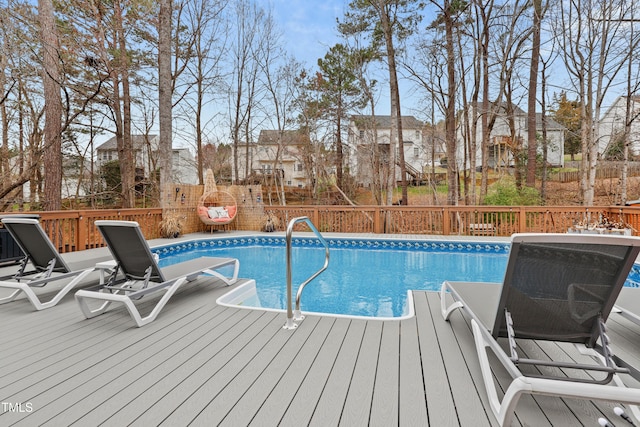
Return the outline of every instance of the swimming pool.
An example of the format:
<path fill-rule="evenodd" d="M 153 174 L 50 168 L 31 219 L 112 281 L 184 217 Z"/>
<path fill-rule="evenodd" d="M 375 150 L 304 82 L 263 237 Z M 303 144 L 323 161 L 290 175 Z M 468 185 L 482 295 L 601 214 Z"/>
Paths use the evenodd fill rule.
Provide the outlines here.
<path fill-rule="evenodd" d="M 331 258 L 328 269 L 306 287 L 301 297 L 301 310 L 306 313 L 318 313 L 386 319 L 412 316 L 411 290 L 427 290 L 438 291 L 443 280 L 461 280 L 499 282 L 503 279 L 509 251 L 509 243 L 497 242 L 327 238 Z M 248 236 L 197 240 L 154 248 L 153 252 L 159 254 L 161 267 L 201 256 L 235 257 L 240 260 L 240 277 L 255 279 L 255 283 L 251 282 L 232 290 L 217 301 L 221 305 L 278 310 L 286 310 L 286 280 L 285 237 Z M 324 249 L 316 238 L 294 238 L 292 242 L 292 282 L 294 295 L 299 285 L 322 266 L 324 259 Z M 640 282 L 640 268 L 634 266 L 626 285 L 638 287 Z"/>

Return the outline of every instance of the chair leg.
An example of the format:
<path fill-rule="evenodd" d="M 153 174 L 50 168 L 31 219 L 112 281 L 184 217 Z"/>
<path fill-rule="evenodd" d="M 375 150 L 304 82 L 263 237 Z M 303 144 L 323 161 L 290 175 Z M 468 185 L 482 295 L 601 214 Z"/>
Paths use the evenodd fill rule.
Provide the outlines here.
<path fill-rule="evenodd" d="M 588 356 L 595 360 L 596 362 L 606 366 L 606 360 L 601 354 L 594 350 L 580 345 L 575 345 L 580 354 Z M 640 422 L 640 408 L 636 405 L 628 405 L 628 409 L 636 420 L 636 421 Z M 626 385 L 618 374 L 614 374 L 613 381 L 616 386 L 626 388 Z"/>
<path fill-rule="evenodd" d="M 144 326 L 154 320 L 170 298 L 187 279 L 186 277 L 181 277 L 164 289 L 164 294 L 156 304 L 155 306 L 147 316 L 142 317 L 139 311 L 133 302 L 130 296 L 124 294 L 82 290 L 76 292 L 75 296 L 83 313 L 87 319 L 102 314 L 106 311 L 110 304 L 115 302 L 123 304 L 129 312 L 134 321 L 138 327 Z M 104 300 L 103 304 L 96 309 L 91 309 L 87 303 L 86 299 L 95 299 Z"/>
<path fill-rule="evenodd" d="M 14 300 L 20 293 L 24 289 L 20 288 L 15 290 L 7 297 L 0 298 L 0 304 L 2 304 L 10 302 Z"/>
<path fill-rule="evenodd" d="M 20 293 L 23 292 L 28 300 L 29 300 L 36 310 L 41 310 L 55 306 L 57 303 L 83 279 L 89 274 L 95 270 L 92 269 L 87 269 L 79 273 L 61 289 L 58 292 L 51 300 L 44 302 L 40 301 L 37 295 L 27 283 L 7 282 L 2 284 L 1 288 L 11 288 L 16 290 L 8 296 L 0 299 L 0 304 L 6 303 L 15 300 Z M 54 276 L 47 280 L 47 282 L 52 283 L 63 279 Z"/>
<path fill-rule="evenodd" d="M 444 320 L 447 322 L 452 312 L 459 308 L 463 307 L 462 302 L 456 301 L 448 306 L 447 305 L 446 299 L 448 284 L 445 280 L 441 286 L 440 295 L 441 315 L 442 314 Z"/>
<path fill-rule="evenodd" d="M 103 302 L 99 307 L 92 309 L 86 300 L 89 299 L 95 299 L 93 294 L 100 293 L 95 291 L 90 291 L 80 290 L 75 294 L 75 298 L 79 305 L 82 312 L 87 319 L 95 317 L 106 312 L 109 307 L 113 301 L 109 300 Z M 105 293 L 104 295 L 110 295 Z M 105 297 L 100 299 L 106 299 Z"/>
<path fill-rule="evenodd" d="M 228 278 L 224 276 L 218 272 L 214 270 L 208 269 L 204 271 L 203 272 L 211 275 L 221 280 L 228 286 L 234 284 L 237 280 L 238 275 L 239 271 L 239 261 L 235 259 L 234 266 L 234 272 L 231 278 Z"/>

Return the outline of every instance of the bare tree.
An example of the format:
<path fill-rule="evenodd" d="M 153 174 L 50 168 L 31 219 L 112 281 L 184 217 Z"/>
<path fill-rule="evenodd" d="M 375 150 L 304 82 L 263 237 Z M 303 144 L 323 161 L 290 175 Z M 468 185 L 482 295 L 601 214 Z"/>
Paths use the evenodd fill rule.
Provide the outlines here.
<path fill-rule="evenodd" d="M 231 32 L 235 30 L 235 39 L 231 42 L 230 53 L 232 70 L 228 87 L 229 99 L 229 115 L 234 164 L 233 170 L 236 183 L 240 182 L 238 149 L 242 139 L 244 129 L 245 151 L 245 165 L 244 169 L 245 179 L 251 172 L 249 145 L 251 137 L 251 116 L 252 110 L 256 103 L 256 81 L 259 68 L 255 53 L 258 49 L 259 40 L 258 36 L 260 26 L 264 24 L 264 11 L 248 0 L 236 0 L 231 12 L 235 18 L 236 25 Z"/>
<path fill-rule="evenodd" d="M 185 108 L 187 112 L 186 117 L 192 125 L 196 143 L 198 179 L 200 184 L 204 184 L 204 162 L 203 147 L 205 143 L 204 136 L 206 125 L 205 108 L 214 101 L 213 90 L 221 83 L 222 77 L 221 64 L 226 55 L 226 35 L 228 31 L 228 25 L 222 14 L 227 3 L 219 0 L 192 0 L 188 7 L 188 24 L 193 37 L 193 59 L 188 62 L 185 79 L 191 87 L 192 99 Z"/>
<path fill-rule="evenodd" d="M 619 203 L 623 205 L 626 204 L 628 195 L 628 175 L 630 151 L 630 146 L 632 142 L 632 137 L 631 132 L 632 124 L 640 118 L 640 111 L 634 111 L 632 107 L 635 103 L 632 102 L 634 95 L 640 87 L 640 81 L 637 75 L 634 76 L 634 69 L 637 70 L 639 65 L 637 57 L 633 54 L 637 49 L 640 43 L 640 38 L 637 32 L 634 24 L 638 23 L 640 19 L 636 17 L 636 5 L 631 3 L 628 12 L 628 17 L 621 18 L 621 21 L 630 23 L 627 29 L 628 34 L 626 38 L 629 43 L 628 53 L 626 59 L 627 70 L 626 89 L 625 117 L 623 139 L 623 163 L 620 178 L 620 198 Z"/>
<path fill-rule="evenodd" d="M 430 2 L 439 10 L 435 20 L 430 24 L 429 29 L 434 30 L 440 37 L 433 37 L 433 41 L 423 46 L 422 53 L 423 66 L 433 67 L 430 72 L 435 74 L 435 79 L 431 82 L 421 79 L 421 84 L 427 87 L 430 96 L 435 98 L 444 116 L 444 137 L 447 162 L 447 181 L 448 185 L 447 204 L 457 206 L 459 198 L 458 150 L 456 134 L 457 125 L 456 106 L 459 83 L 458 57 L 456 47 L 458 43 L 456 38 L 459 20 L 463 15 L 467 5 L 463 3 L 453 2 L 446 0 L 441 4 L 435 1 Z M 442 62 L 428 63 L 434 52 L 432 48 L 437 45 L 446 51 Z M 414 77 L 419 73 L 413 70 Z"/>
<path fill-rule="evenodd" d="M 626 44 L 621 41 L 621 14 L 625 10 L 606 0 L 577 0 L 558 3 L 559 12 L 555 24 L 556 32 L 559 37 L 563 60 L 567 71 L 571 77 L 570 81 L 578 97 L 581 109 L 581 150 L 582 154 L 580 187 L 582 203 L 589 207 L 594 204 L 596 168 L 599 154 L 599 144 L 596 136 L 599 132 L 599 117 L 605 97 L 624 65 L 626 54 L 620 51 L 626 49 Z"/>
<path fill-rule="evenodd" d="M 527 129 L 528 127 L 527 142 L 528 154 L 526 184 L 531 187 L 535 186 L 537 148 L 536 131 L 536 118 L 537 88 L 539 61 L 541 38 L 541 23 L 544 11 L 543 7 L 542 0 L 533 0 L 532 44 L 529 81 L 529 88 L 527 108 L 528 108 L 527 117 Z"/>
<path fill-rule="evenodd" d="M 2 145 L 0 159 L 0 211 L 15 203 L 22 209 L 24 200 L 22 188 L 26 182 L 31 184 L 31 202 L 41 199 L 42 119 L 44 108 L 41 102 L 43 96 L 42 77 L 43 68 L 37 54 L 43 48 L 38 25 L 39 19 L 34 6 L 12 3 L 0 9 L 0 41 L 2 48 L 0 52 L 0 61 L 2 65 L 0 91 L 0 125 L 2 129 Z"/>

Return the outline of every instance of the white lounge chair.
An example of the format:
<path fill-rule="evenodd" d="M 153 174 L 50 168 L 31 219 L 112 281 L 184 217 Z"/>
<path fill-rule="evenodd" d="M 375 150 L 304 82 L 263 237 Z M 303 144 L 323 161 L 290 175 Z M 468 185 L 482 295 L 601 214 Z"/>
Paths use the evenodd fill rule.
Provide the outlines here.
<path fill-rule="evenodd" d="M 68 265 L 54 246 L 37 219 L 25 218 L 3 218 L 2 222 L 25 255 L 16 274 L 0 277 L 0 288 L 15 289 L 10 295 L 0 299 L 0 304 L 13 301 L 23 292 L 27 298 L 37 310 L 42 310 L 56 305 L 66 294 L 83 280 L 94 268 L 73 269 L 73 266 Z M 33 288 L 42 288 L 51 283 L 66 281 L 60 290 L 48 301 L 42 303 Z"/>
<path fill-rule="evenodd" d="M 86 318 L 94 317 L 105 312 L 111 303 L 116 302 L 124 304 L 138 327 L 142 326 L 153 321 L 177 289 L 187 281 L 192 281 L 201 275 L 207 274 L 217 277 L 229 285 L 236 283 L 239 267 L 238 259 L 226 258 L 202 257 L 163 268 L 160 268 L 141 232 L 137 222 L 127 221 L 96 221 L 95 224 L 103 236 L 117 264 L 115 269 L 107 283 L 88 289 L 79 290 L 75 295 L 82 311 Z M 165 292 L 147 316 L 142 317 L 133 301 L 145 296 L 160 291 Z M 226 266 L 234 266 L 233 277 L 227 278 L 216 270 Z M 90 308 L 88 303 L 89 299 L 102 300 L 102 304 L 96 308 Z"/>
<path fill-rule="evenodd" d="M 512 237 L 510 254 L 503 284 L 495 284 L 464 282 L 443 282 L 441 289 L 442 315 L 446 321 L 454 310 L 460 309 L 470 317 L 484 383 L 492 410 L 500 425 L 510 425 L 519 399 L 523 393 L 610 401 L 631 404 L 632 413 L 637 414 L 635 405 L 640 404 L 640 389 L 626 388 L 618 374 L 631 372 L 627 369 L 616 365 L 604 332 L 604 324 L 640 250 L 640 238 L 633 237 L 559 234 L 520 234 Z M 574 343 L 580 352 L 593 358 L 594 364 L 584 363 L 580 364 L 522 358 L 516 351 L 516 339 L 530 339 Z M 487 350 L 491 350 L 513 379 L 500 401 L 492 373 Z M 591 375 L 575 377 L 524 374 L 519 367 L 524 365 L 578 369 Z M 498 338 L 506 338 L 509 350 L 505 351 L 498 343 Z M 448 305 L 451 296 L 454 303 Z"/>

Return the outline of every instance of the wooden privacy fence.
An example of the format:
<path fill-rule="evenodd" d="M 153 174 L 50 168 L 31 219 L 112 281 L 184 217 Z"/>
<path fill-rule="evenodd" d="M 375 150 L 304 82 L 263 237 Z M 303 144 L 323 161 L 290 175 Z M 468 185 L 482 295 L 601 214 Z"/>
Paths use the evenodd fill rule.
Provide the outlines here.
<path fill-rule="evenodd" d="M 596 179 L 612 179 L 621 177 L 622 169 L 621 165 L 606 164 L 602 166 L 598 166 L 596 170 Z M 549 180 L 556 181 L 564 183 L 569 182 L 579 181 L 581 176 L 581 171 L 564 171 L 566 172 L 549 173 Z M 640 164 L 634 163 L 628 165 L 628 177 L 640 176 Z"/>
<path fill-rule="evenodd" d="M 260 213 L 270 219 L 274 231 L 285 231 L 289 221 L 295 217 L 308 216 L 321 232 L 348 233 L 458 235 L 467 236 L 509 236 L 514 233 L 531 232 L 553 232 L 564 233 L 578 222 L 598 222 L 604 215 L 613 222 L 625 222 L 635 235 L 640 234 L 640 208 L 627 206 L 593 207 L 547 207 L 535 206 L 513 207 L 479 206 L 265 206 Z M 74 211 L 28 212 L 38 214 L 44 229 L 60 252 L 69 252 L 105 246 L 94 224 L 96 220 L 131 220 L 139 223 L 146 239 L 160 238 L 159 225 L 164 210 L 157 208 L 147 209 L 81 210 Z M 261 231 L 262 223 L 245 222 L 235 229 L 251 231 Z M 187 233 L 203 230 L 185 228 L 182 232 Z M 299 223 L 298 229 L 305 232 L 306 226 Z M 185 207 L 185 210 L 194 211 L 196 207 Z"/>

